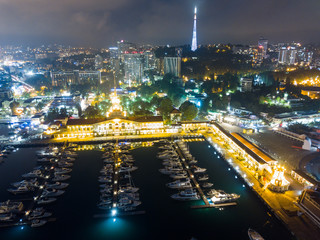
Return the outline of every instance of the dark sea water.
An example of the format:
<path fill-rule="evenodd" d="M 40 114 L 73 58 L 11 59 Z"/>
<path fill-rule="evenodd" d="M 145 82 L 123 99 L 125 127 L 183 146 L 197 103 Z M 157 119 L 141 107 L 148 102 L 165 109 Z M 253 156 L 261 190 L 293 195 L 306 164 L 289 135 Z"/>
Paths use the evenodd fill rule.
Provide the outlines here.
<path fill-rule="evenodd" d="M 48 208 L 53 214 L 57 221 L 48 223 L 40 228 L 32 228 L 25 225 L 23 229 L 19 226 L 0 229 L 0 240 L 75 239 L 83 240 L 122 239 L 189 239 L 193 237 L 197 239 L 248 239 L 247 230 L 250 226 L 257 230 L 267 239 L 293 239 L 285 227 L 272 215 L 268 214 L 268 210 L 250 189 L 243 187 L 243 183 L 240 179 L 236 179 L 234 171 L 228 171 L 228 165 L 221 159 L 216 159 L 213 148 L 208 148 L 208 142 L 193 142 L 189 144 L 191 152 L 199 162 L 198 166 L 207 168 L 210 179 L 215 184 L 215 188 L 224 190 L 230 193 L 234 192 L 241 195 L 237 206 L 227 207 L 223 210 L 215 209 L 191 209 L 190 206 L 194 204 L 202 204 L 201 201 L 195 202 L 181 202 L 172 200 L 169 195 L 176 193 L 165 186 L 170 180 L 168 176 L 163 175 L 158 171 L 162 166 L 161 161 L 156 158 L 158 150 L 156 146 L 133 149 L 132 153 L 136 161 L 135 165 L 139 167 L 132 175 L 135 185 L 140 188 L 140 196 L 142 203 L 137 210 L 145 210 L 146 214 L 111 218 L 94 218 L 94 214 L 105 213 L 96 207 L 99 200 L 99 184 L 97 180 L 102 166 L 101 152 L 96 150 L 78 151 L 79 155 L 75 162 L 68 187 L 65 194 L 58 198 L 58 201 Z M 10 184 L 21 179 L 21 175 L 31 170 L 36 164 L 36 153 L 37 149 L 25 148 L 12 153 L 0 167 L 0 202 L 14 197 L 6 191 Z"/>

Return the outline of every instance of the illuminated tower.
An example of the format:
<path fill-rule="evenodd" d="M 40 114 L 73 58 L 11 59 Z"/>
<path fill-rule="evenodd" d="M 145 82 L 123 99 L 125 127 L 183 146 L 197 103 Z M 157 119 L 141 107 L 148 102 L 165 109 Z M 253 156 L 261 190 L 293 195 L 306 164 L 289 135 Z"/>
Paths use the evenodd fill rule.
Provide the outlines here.
<path fill-rule="evenodd" d="M 196 17 L 197 9 L 195 6 L 194 15 L 194 21 L 193 32 L 192 41 L 191 50 L 194 51 L 197 49 L 197 41 L 196 26 Z"/>

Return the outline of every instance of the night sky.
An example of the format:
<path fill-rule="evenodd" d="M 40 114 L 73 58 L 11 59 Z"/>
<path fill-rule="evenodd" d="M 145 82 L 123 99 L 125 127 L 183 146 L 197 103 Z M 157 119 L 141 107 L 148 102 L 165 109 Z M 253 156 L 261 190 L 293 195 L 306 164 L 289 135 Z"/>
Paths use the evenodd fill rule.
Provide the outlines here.
<path fill-rule="evenodd" d="M 196 4 L 198 8 L 198 44 L 217 43 L 255 43 L 260 36 L 264 36 L 272 43 L 297 41 L 320 43 L 320 0 L 314 0 L 184 0 L 0 0 L 0 44 L 39 44 L 56 43 L 100 47 L 107 47 L 115 44 L 116 40 L 125 39 L 132 42 L 143 43 L 176 45 L 183 44 L 190 44 L 193 24 L 193 9 Z"/>

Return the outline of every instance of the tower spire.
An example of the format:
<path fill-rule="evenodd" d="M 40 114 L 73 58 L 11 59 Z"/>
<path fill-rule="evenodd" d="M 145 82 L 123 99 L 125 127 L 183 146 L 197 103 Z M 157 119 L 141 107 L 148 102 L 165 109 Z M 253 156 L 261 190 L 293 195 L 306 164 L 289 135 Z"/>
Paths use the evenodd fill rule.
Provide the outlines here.
<path fill-rule="evenodd" d="M 195 7 L 194 12 L 194 19 L 193 32 L 192 41 L 191 50 L 194 51 L 197 49 L 197 41 L 196 26 L 196 21 L 197 7 Z"/>

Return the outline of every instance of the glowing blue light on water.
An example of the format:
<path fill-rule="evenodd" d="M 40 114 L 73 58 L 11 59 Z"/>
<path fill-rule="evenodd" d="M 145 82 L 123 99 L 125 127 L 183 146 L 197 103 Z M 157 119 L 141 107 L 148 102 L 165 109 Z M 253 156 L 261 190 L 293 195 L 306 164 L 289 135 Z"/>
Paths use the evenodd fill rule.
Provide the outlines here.
<path fill-rule="evenodd" d="M 23 230 L 25 228 L 23 226 L 19 229 Z"/>
<path fill-rule="evenodd" d="M 116 209 L 112 209 L 111 214 L 113 216 L 115 216 L 117 214 L 117 210 Z"/>
<path fill-rule="evenodd" d="M 115 219 L 114 217 L 113 222 L 116 222 L 116 218 Z"/>
<path fill-rule="evenodd" d="M 21 222 L 22 222 L 22 219 L 18 220 Z"/>
<path fill-rule="evenodd" d="M 242 186 L 243 187 L 245 187 L 244 183 Z"/>
<path fill-rule="evenodd" d="M 237 179 L 237 176 L 234 177 Z"/>
<path fill-rule="evenodd" d="M 228 172 L 229 171 L 232 169 L 228 168 Z"/>
<path fill-rule="evenodd" d="M 212 146 L 208 145 L 208 149 L 209 148 Z"/>

